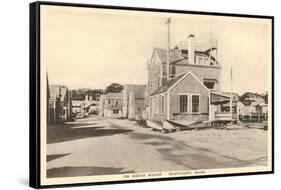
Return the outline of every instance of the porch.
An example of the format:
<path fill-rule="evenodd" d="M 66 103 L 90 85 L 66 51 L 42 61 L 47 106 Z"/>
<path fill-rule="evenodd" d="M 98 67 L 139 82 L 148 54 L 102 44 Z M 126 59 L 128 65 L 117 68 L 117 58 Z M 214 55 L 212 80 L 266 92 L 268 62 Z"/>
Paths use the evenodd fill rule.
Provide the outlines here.
<path fill-rule="evenodd" d="M 230 122 L 234 122 L 237 121 L 238 114 L 237 113 L 237 101 L 233 101 L 232 98 L 232 97 L 219 93 L 212 92 L 210 93 L 209 110 L 209 121 L 216 123 L 221 123 L 226 124 Z"/>

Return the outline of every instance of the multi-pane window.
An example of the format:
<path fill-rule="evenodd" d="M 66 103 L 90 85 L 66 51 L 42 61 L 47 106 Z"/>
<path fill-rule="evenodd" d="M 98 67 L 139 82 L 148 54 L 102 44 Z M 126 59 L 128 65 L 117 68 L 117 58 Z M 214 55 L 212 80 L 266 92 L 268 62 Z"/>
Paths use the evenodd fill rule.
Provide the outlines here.
<path fill-rule="evenodd" d="M 204 63 L 205 65 L 209 65 L 209 58 L 207 57 L 205 58 L 204 59 Z"/>
<path fill-rule="evenodd" d="M 199 112 L 199 95 L 192 95 L 192 112 L 195 113 Z"/>
<path fill-rule="evenodd" d="M 187 112 L 188 104 L 188 96 L 186 95 L 180 95 L 180 112 L 184 113 Z"/>
<path fill-rule="evenodd" d="M 176 73 L 176 67 L 174 66 L 172 66 L 171 71 L 171 77 L 175 77 Z"/>
<path fill-rule="evenodd" d="M 203 64 L 203 58 L 201 57 L 199 57 L 199 64 Z"/>

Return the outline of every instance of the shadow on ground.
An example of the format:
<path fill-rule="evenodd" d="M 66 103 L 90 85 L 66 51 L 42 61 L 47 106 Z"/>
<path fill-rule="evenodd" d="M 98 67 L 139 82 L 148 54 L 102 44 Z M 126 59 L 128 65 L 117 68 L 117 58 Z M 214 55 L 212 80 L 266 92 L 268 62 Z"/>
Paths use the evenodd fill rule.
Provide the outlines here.
<path fill-rule="evenodd" d="M 92 127 L 93 124 L 86 124 L 92 126 L 90 127 L 77 128 L 75 127 L 86 126 L 83 124 L 62 124 L 60 125 L 49 125 L 47 128 L 47 144 L 57 143 L 62 142 L 80 139 L 92 137 L 94 137 L 109 136 L 118 134 L 131 132 L 132 130 L 123 129 L 119 129 L 105 128 L 105 126 L 98 126 Z"/>
<path fill-rule="evenodd" d="M 156 135 L 152 134 L 148 134 L 130 133 L 130 136 L 135 139 L 142 141 L 148 145 L 154 146 L 157 151 L 161 153 L 162 157 L 166 160 L 172 161 L 173 162 L 184 167 L 184 169 L 207 169 L 230 168 L 243 167 L 256 166 L 262 166 L 266 165 L 267 161 L 267 157 L 262 157 L 254 159 L 244 160 L 230 156 L 219 153 L 209 149 L 190 145 L 180 140 L 175 140 L 167 136 Z M 162 147 L 163 145 L 169 147 Z M 155 140 L 151 142 L 151 139 Z M 150 140 L 147 143 L 146 140 Z"/>
<path fill-rule="evenodd" d="M 129 171 L 121 171 L 125 168 L 104 167 L 92 167 L 88 166 L 90 167 L 64 167 L 48 169 L 47 172 L 47 178 L 64 177 L 86 176 L 101 175 L 122 174 L 133 173 L 135 173 L 136 172 L 131 170 Z"/>
<path fill-rule="evenodd" d="M 47 162 L 58 159 L 65 156 L 69 155 L 72 153 L 68 153 L 64 154 L 59 154 L 47 155 Z"/>

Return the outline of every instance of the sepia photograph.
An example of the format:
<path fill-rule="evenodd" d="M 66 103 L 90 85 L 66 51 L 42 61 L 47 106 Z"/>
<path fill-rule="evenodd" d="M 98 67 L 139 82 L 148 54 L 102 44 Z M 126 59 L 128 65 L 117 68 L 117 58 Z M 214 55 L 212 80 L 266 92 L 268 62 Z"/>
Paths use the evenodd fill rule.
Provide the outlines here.
<path fill-rule="evenodd" d="M 272 65 L 272 21 L 271 17 L 238 16 L 211 14 L 170 12 L 147 10 L 52 5 L 42 4 L 40 8 L 40 147 L 40 177 L 41 185 L 54 185 L 156 179 L 233 174 L 240 174 L 272 171 L 272 141 L 273 135 L 272 112 Z"/>

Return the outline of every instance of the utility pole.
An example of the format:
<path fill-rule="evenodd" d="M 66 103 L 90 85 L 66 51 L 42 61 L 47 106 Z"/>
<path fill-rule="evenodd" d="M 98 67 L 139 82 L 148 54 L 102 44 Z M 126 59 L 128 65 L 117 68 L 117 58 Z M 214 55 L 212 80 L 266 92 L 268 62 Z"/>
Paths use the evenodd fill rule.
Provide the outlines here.
<path fill-rule="evenodd" d="M 210 52 L 209 56 L 210 62 L 211 64 L 212 58 L 212 48 L 213 50 L 212 43 L 212 19 L 210 22 Z"/>
<path fill-rule="evenodd" d="M 171 18 L 168 18 L 166 22 L 164 23 L 168 25 L 168 36 L 167 40 L 168 38 L 167 43 L 168 41 L 167 46 L 167 68 L 166 66 L 167 72 L 167 80 L 171 79 L 170 78 L 170 53 L 169 55 L 170 49 L 170 28 Z"/>

